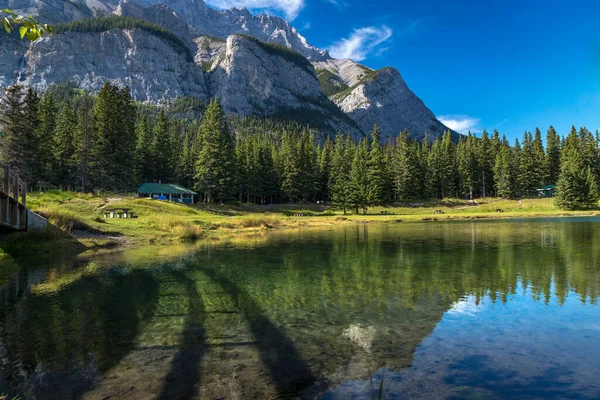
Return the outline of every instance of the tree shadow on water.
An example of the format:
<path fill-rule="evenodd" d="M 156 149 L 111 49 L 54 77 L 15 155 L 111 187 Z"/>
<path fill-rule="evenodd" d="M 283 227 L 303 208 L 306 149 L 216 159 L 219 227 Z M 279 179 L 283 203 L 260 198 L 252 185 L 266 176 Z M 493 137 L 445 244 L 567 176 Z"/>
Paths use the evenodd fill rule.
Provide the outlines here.
<path fill-rule="evenodd" d="M 22 268 L 18 275 L 7 282 L 0 290 L 0 341 L 4 358 L 0 366 L 2 381 L 10 387 L 7 392 L 27 398 L 61 399 L 79 399 L 93 387 L 96 378 L 114 367 L 135 348 L 135 340 L 142 328 L 143 321 L 150 319 L 155 311 L 158 293 L 158 284 L 149 272 L 137 270 L 124 275 L 115 269 L 100 276 L 87 276 L 67 285 L 40 291 L 31 291 L 27 268 Z"/>
<path fill-rule="evenodd" d="M 178 352 L 172 362 L 170 371 L 165 380 L 165 384 L 158 400 L 186 400 L 196 397 L 200 383 L 200 368 L 201 360 L 205 351 L 205 344 L 206 336 L 204 327 L 205 311 L 202 299 L 197 290 L 195 282 L 180 271 L 176 271 L 169 274 L 174 278 L 185 288 L 185 294 L 189 303 L 189 309 L 184 324 L 181 344 Z"/>
<path fill-rule="evenodd" d="M 264 311 L 252 297 L 232 281 L 207 268 L 195 268 L 210 278 L 213 283 L 217 284 L 233 299 L 243 312 L 252 333 L 255 338 L 262 362 L 269 370 L 270 375 L 280 397 L 286 397 L 299 394 L 312 385 L 316 380 L 308 365 L 299 355 L 293 342 L 277 327 L 266 317 Z"/>

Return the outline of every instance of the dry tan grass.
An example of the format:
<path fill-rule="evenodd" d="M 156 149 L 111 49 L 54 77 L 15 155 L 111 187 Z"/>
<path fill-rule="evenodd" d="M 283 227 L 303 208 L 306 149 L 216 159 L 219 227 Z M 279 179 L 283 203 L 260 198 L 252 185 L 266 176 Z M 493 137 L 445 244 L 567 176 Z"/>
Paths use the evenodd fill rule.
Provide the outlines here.
<path fill-rule="evenodd" d="M 159 230 L 168 232 L 177 236 L 181 240 L 196 240 L 202 238 L 205 234 L 204 229 L 200 226 L 195 224 L 189 220 L 181 217 L 166 215 L 158 215 L 153 218 L 152 225 L 156 227 Z"/>

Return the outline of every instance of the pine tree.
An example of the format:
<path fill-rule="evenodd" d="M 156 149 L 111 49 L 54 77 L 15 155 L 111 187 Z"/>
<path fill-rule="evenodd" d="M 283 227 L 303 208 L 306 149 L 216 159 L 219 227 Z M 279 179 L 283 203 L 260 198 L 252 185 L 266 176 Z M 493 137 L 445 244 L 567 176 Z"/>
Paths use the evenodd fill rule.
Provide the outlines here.
<path fill-rule="evenodd" d="M 225 116 L 219 99 L 213 99 L 207 108 L 202 122 L 199 129 L 200 141 L 200 149 L 196 163 L 195 187 L 203 193 L 207 202 L 227 201 L 234 197 L 236 190 L 235 141 L 225 120 Z"/>
<path fill-rule="evenodd" d="M 477 138 L 469 133 L 468 137 L 460 141 L 457 148 L 457 157 L 460 194 L 465 194 L 470 199 L 474 199 L 475 195 L 475 188 L 479 180 L 479 171 L 477 159 Z"/>
<path fill-rule="evenodd" d="M 597 176 L 593 172 L 592 168 L 588 166 L 587 170 L 586 175 L 587 197 L 586 202 L 589 208 L 595 208 L 598 206 L 598 202 L 600 197 L 600 191 L 597 179 Z"/>
<path fill-rule="evenodd" d="M 547 182 L 549 184 L 556 184 L 560 173 L 560 138 L 554 128 L 550 126 L 547 132 L 546 143 L 546 156 L 547 176 L 548 177 Z"/>
<path fill-rule="evenodd" d="M 355 147 L 352 140 L 348 135 L 345 139 L 341 132 L 336 137 L 333 152 L 331 166 L 331 171 L 328 185 L 331 196 L 332 203 L 334 207 L 343 211 L 345 216 L 348 210 L 351 206 L 351 185 L 350 174 L 352 163 L 354 157 Z"/>
<path fill-rule="evenodd" d="M 41 150 L 38 152 L 36 160 L 35 173 L 38 179 L 47 182 L 51 181 L 55 175 L 53 172 L 53 152 L 47 150 L 53 148 L 55 132 L 57 124 L 57 108 L 52 95 L 49 91 L 42 98 L 39 104 L 39 128 L 37 134 L 37 148 Z"/>
<path fill-rule="evenodd" d="M 81 185 L 81 191 L 86 192 L 89 188 L 91 180 L 90 171 L 90 165 L 92 162 L 92 149 L 94 142 L 94 129 L 93 125 L 92 112 L 94 101 L 91 96 L 84 96 L 81 101 L 79 108 L 77 119 L 76 138 L 76 147 L 75 154 L 76 172 L 77 178 Z"/>
<path fill-rule="evenodd" d="M 319 157 L 319 184 L 318 196 L 321 201 L 329 201 L 331 196 L 328 187 L 329 177 L 331 172 L 332 158 L 333 147 L 334 145 L 329 136 L 321 149 L 320 148 Z"/>
<path fill-rule="evenodd" d="M 367 175 L 368 171 L 368 162 L 369 144 L 368 139 L 364 138 L 359 144 L 353 158 L 350 174 L 350 202 L 356 213 L 358 213 L 361 208 L 364 214 L 366 214 L 368 209 L 368 179 Z"/>
<path fill-rule="evenodd" d="M 514 180 L 513 175 L 513 163 L 511 158 L 512 154 L 510 146 L 505 137 L 503 139 L 496 157 L 494 169 L 494 185 L 497 196 L 504 198 L 509 198 L 514 195 L 513 188 L 513 184 Z"/>
<path fill-rule="evenodd" d="M 164 111 L 162 109 L 156 122 L 153 135 L 154 140 L 152 144 L 152 153 L 154 156 L 154 179 L 164 182 L 171 182 L 173 175 L 172 164 L 175 157 L 175 152 L 173 147 L 173 143 L 171 135 L 171 128 Z"/>
<path fill-rule="evenodd" d="M 479 196 L 486 197 L 492 195 L 494 192 L 494 180 L 493 171 L 496 158 L 498 134 L 496 130 L 493 137 L 490 141 L 488 133 L 484 128 L 482 136 L 475 146 L 476 148 L 476 160 L 478 169 L 477 174 L 477 186 L 476 191 Z"/>
<path fill-rule="evenodd" d="M 302 172 L 302 165 L 300 147 L 298 141 L 293 133 L 286 132 L 283 136 L 281 149 L 283 160 L 282 183 L 282 193 L 288 198 L 291 203 L 301 198 L 302 194 L 302 182 L 301 178 Z"/>
<path fill-rule="evenodd" d="M 381 143 L 379 142 L 380 134 L 378 126 L 375 125 L 372 135 L 371 146 L 368 157 L 367 170 L 367 179 L 368 183 L 367 188 L 367 204 L 370 206 L 377 206 L 383 204 L 385 199 L 385 180 L 386 170 L 383 149 Z"/>
<path fill-rule="evenodd" d="M 23 87 L 16 85 L 5 89 L 2 97 L 0 100 L 0 123 L 3 128 L 3 133 L 0 139 L 0 155 L 3 162 L 9 165 L 23 175 L 22 179 L 26 179 L 30 185 L 32 182 L 31 175 L 28 167 L 27 158 L 29 149 L 27 147 L 28 143 L 25 134 L 24 95 Z"/>
<path fill-rule="evenodd" d="M 41 148 L 39 140 L 38 131 L 40 127 L 39 112 L 39 108 L 40 98 L 36 92 L 29 88 L 26 93 L 23 105 L 24 116 L 23 114 L 24 121 L 22 125 L 23 132 L 22 132 L 25 149 L 24 156 L 26 161 L 24 163 L 25 172 L 21 178 L 31 183 L 40 183 L 46 177 L 43 176 L 45 160 L 48 158 L 44 156 L 39 156 L 41 152 L 51 152 L 50 147 L 45 148 Z"/>
<path fill-rule="evenodd" d="M 76 148 L 75 143 L 77 124 L 77 118 L 74 110 L 71 105 L 70 101 L 66 101 L 58 115 L 52 144 L 53 166 L 53 179 L 61 187 L 71 188 L 74 183 L 75 175 L 75 161 Z"/>
<path fill-rule="evenodd" d="M 136 144 L 135 135 L 135 122 L 136 114 L 128 87 L 121 89 L 108 83 L 101 88 L 96 100 L 92 113 L 92 124 L 94 132 L 90 154 L 90 166 L 96 186 L 101 189 L 107 189 L 126 190 L 131 188 L 135 178 L 133 171 L 135 164 L 134 152 Z"/>
<path fill-rule="evenodd" d="M 409 137 L 408 131 L 403 131 L 396 140 L 396 144 L 392 150 L 391 168 L 393 179 L 394 192 L 397 200 L 402 201 L 414 200 L 420 197 L 421 188 L 422 182 L 419 176 L 418 147 Z"/>
<path fill-rule="evenodd" d="M 586 166 L 586 162 L 583 150 L 585 146 L 585 139 L 583 142 L 574 126 L 563 144 L 561 155 L 561 170 L 556 188 L 557 194 L 555 200 L 558 207 L 569 210 L 576 210 L 597 207 L 598 203 L 598 187 L 597 182 L 590 166 Z"/>
<path fill-rule="evenodd" d="M 458 174 L 456 170 L 457 166 L 456 159 L 456 146 L 453 142 L 451 132 L 448 131 L 444 133 L 441 144 L 442 148 L 441 171 L 442 197 L 454 197 L 457 193 L 457 182 Z"/>
<path fill-rule="evenodd" d="M 154 182 L 156 179 L 155 158 L 156 160 L 155 148 L 154 132 L 147 118 L 142 116 L 136 127 L 136 134 L 137 138 L 136 149 L 136 176 L 139 184 L 146 182 Z"/>

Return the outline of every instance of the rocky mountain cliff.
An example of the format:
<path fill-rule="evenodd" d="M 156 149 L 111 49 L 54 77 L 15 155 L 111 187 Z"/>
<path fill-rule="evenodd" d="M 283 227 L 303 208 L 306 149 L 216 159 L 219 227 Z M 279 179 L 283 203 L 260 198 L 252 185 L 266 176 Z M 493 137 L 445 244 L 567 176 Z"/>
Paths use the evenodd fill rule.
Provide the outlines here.
<path fill-rule="evenodd" d="M 391 68 L 375 71 L 349 60 L 335 60 L 325 51 L 312 46 L 286 21 L 270 15 L 253 16 L 247 9 L 214 10 L 200 0 L 23 0 L 0 0 L 0 8 L 9 7 L 25 14 L 32 14 L 56 24 L 95 17 L 105 22 L 92 27 L 87 22 L 63 26 L 59 34 L 28 44 L 6 37 L 0 43 L 0 86 L 21 82 L 43 90 L 53 83 L 71 81 L 82 88 L 95 91 L 107 80 L 129 86 L 137 100 L 153 102 L 185 95 L 203 99 L 219 96 L 228 112 L 240 115 L 275 116 L 307 123 L 332 133 L 340 129 L 357 137 L 370 133 L 375 123 L 380 126 L 384 139 L 396 137 L 406 127 L 416 139 L 422 137 L 426 131 L 432 135 L 440 135 L 447 129 L 408 87 L 397 70 Z M 131 24 L 132 19 L 148 22 Z"/>

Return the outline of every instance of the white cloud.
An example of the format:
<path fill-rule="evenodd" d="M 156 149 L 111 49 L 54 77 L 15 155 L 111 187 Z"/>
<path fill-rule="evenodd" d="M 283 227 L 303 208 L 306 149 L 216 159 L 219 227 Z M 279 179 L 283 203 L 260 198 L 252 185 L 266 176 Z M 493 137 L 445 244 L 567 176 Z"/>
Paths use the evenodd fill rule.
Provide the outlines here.
<path fill-rule="evenodd" d="M 305 5 L 305 0 L 206 0 L 206 3 L 220 9 L 227 9 L 235 7 L 238 8 L 245 8 L 258 11 L 271 11 L 283 14 L 288 20 L 293 21 L 298 15 Z"/>
<path fill-rule="evenodd" d="M 480 121 L 479 119 L 471 117 L 464 115 L 444 115 L 438 117 L 438 120 L 451 129 L 457 132 L 465 134 L 469 131 L 473 133 L 477 133 L 480 131 L 477 127 Z"/>
<path fill-rule="evenodd" d="M 323 0 L 326 2 L 334 5 L 339 8 L 346 7 L 349 5 L 345 2 L 340 0 Z"/>
<path fill-rule="evenodd" d="M 383 43 L 388 41 L 391 37 L 393 32 L 388 26 L 375 27 L 371 26 L 354 30 L 350 36 L 335 43 L 329 49 L 331 55 L 335 58 L 350 58 L 356 61 L 362 61 L 374 50 Z"/>

